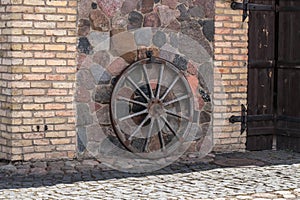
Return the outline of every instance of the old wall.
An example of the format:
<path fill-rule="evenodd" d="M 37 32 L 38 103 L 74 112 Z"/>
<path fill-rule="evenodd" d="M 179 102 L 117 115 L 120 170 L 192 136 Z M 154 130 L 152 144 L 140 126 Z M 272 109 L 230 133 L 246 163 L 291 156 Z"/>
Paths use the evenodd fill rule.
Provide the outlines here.
<path fill-rule="evenodd" d="M 83 133 L 87 130 L 75 128 L 76 111 L 72 100 L 86 102 L 87 93 L 76 82 L 76 66 L 79 70 L 83 61 L 89 66 L 94 62 L 105 66 L 101 73 L 101 83 L 97 88 L 102 92 L 97 101 L 108 103 L 110 86 L 106 86 L 128 65 L 144 55 L 144 50 L 150 47 L 158 55 L 175 63 L 180 63 L 187 68 L 187 73 L 193 75 L 194 71 L 201 72 L 214 106 L 213 119 L 209 123 L 213 127 L 214 151 L 225 151 L 244 150 L 245 135 L 239 136 L 239 124 L 233 125 L 228 123 L 228 117 L 233 114 L 238 115 L 240 111 L 240 103 L 246 103 L 247 87 L 247 23 L 241 23 L 241 12 L 231 10 L 229 1 L 222 0 L 212 1 L 191 0 L 183 1 L 172 0 L 150 1 L 124 1 L 123 5 L 114 1 L 67 0 L 1 0 L 1 20 L 0 24 L 1 28 L 0 52 L 1 56 L 0 83 L 0 113 L 1 119 L 0 132 L 0 159 L 17 160 L 42 159 L 72 157 L 78 152 L 84 151 L 84 143 L 89 139 Z M 146 28 L 136 33 L 134 38 L 130 36 L 135 52 L 124 53 L 123 47 L 106 55 L 110 43 L 106 39 L 128 30 L 133 30 L 143 27 L 155 27 L 156 33 L 151 36 L 151 41 L 145 40 L 144 36 L 150 33 Z M 199 57 L 192 47 L 184 49 L 185 42 L 177 46 L 174 32 L 186 35 L 198 42 L 214 61 L 214 65 L 206 65 L 207 69 L 213 69 L 213 73 L 208 70 L 201 71 L 206 67 L 198 62 L 192 62 Z M 115 37 L 116 40 L 128 39 L 128 34 L 121 37 Z M 190 150 L 195 151 L 200 150 L 195 143 Z M 107 116 L 103 113 L 97 116 L 97 120 Z M 92 60 L 95 53 L 101 60 Z M 87 107 L 81 106 L 78 111 L 84 111 Z M 94 109 L 107 109 L 95 105 Z M 75 84 L 77 84 L 77 92 L 75 95 Z M 206 73 L 214 76 L 205 76 Z M 206 115 L 202 114 L 203 121 Z M 215 36 L 213 31 L 215 26 Z M 163 31 L 167 29 L 172 31 Z"/>
<path fill-rule="evenodd" d="M 240 105 L 247 103 L 247 66 L 248 40 L 247 36 L 248 32 L 248 25 L 247 21 L 243 23 L 242 20 L 242 11 L 232 10 L 230 6 L 231 1 L 223 0 L 217 0 L 216 4 L 214 48 L 215 60 L 215 78 L 214 97 L 215 101 L 214 106 L 214 130 L 215 146 L 214 150 L 223 152 L 232 151 L 240 151 L 245 150 L 246 134 L 240 135 L 240 123 L 232 124 L 228 123 L 228 118 L 232 115 L 240 115 L 241 108 Z"/>
<path fill-rule="evenodd" d="M 8 1 L 2 0 L 2 19 L 1 24 L 5 23 L 4 27 L 1 34 L 10 42 L 10 48 L 4 52 L 10 60 L 2 59 L 1 74 L 1 79 L 6 81 L 2 85 L 2 97 L 9 96 L 9 99 L 1 99 L 2 105 L 11 116 L 11 120 L 7 122 L 7 118 L 1 118 L 2 122 L 1 126 L 2 136 L 10 138 L 5 144 L 2 158 L 15 160 L 43 159 L 69 157 L 73 157 L 75 152 L 75 140 L 73 98 L 73 91 L 76 67 L 75 60 L 76 52 L 76 35 L 77 1 L 67 0 L 69 1 L 19 0 Z"/>

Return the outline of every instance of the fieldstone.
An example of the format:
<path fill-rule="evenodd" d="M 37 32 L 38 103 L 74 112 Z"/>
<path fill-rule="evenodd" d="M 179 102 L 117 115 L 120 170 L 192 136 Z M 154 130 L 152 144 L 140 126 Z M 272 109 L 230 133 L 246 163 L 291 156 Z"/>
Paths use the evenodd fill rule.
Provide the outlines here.
<path fill-rule="evenodd" d="M 104 72 L 100 78 L 100 79 L 98 83 L 99 84 L 109 84 L 112 78 L 111 74 L 106 71 L 104 71 Z"/>
<path fill-rule="evenodd" d="M 201 123 L 206 123 L 211 121 L 211 115 L 208 113 L 204 111 L 203 110 L 200 114 L 200 123 L 203 124 Z"/>
<path fill-rule="evenodd" d="M 214 75 L 213 77 L 214 72 L 213 67 L 213 63 L 209 62 L 206 62 L 204 63 L 200 66 L 198 70 L 199 74 L 201 74 L 203 79 L 205 83 L 205 87 L 202 88 L 205 88 L 203 89 L 208 88 L 209 91 L 213 91 L 214 81 Z"/>
<path fill-rule="evenodd" d="M 97 7 L 97 3 L 93 2 L 92 3 L 91 5 L 92 9 L 97 9 L 98 5 Z"/>
<path fill-rule="evenodd" d="M 134 38 L 134 34 L 130 32 L 122 32 L 117 34 L 116 34 L 111 37 L 111 53 L 115 56 L 120 56 L 125 54 L 129 52 L 135 51 L 137 49 Z"/>
<path fill-rule="evenodd" d="M 162 47 L 166 42 L 166 37 L 165 33 L 161 31 L 157 31 L 153 37 L 153 40 L 152 41 L 154 45 L 158 47 Z"/>
<path fill-rule="evenodd" d="M 206 103 L 203 109 L 205 109 L 203 110 L 209 113 L 212 113 L 212 103 Z"/>
<path fill-rule="evenodd" d="M 94 102 L 89 102 L 89 106 L 91 113 L 93 113 L 98 110 L 102 107 L 102 105 L 93 101 Z"/>
<path fill-rule="evenodd" d="M 126 29 L 127 25 L 128 21 L 127 23 L 127 18 L 126 18 L 123 16 L 122 16 L 117 15 L 113 17 L 112 22 L 112 29 Z"/>
<path fill-rule="evenodd" d="M 82 1 L 79 1 L 78 4 L 78 16 L 80 19 L 84 18 L 88 18 L 91 10 L 92 10 L 91 3 L 92 5 L 92 0 L 86 0 Z"/>
<path fill-rule="evenodd" d="M 127 28 L 130 29 L 136 29 L 141 27 L 143 22 L 143 14 L 142 16 L 139 12 L 133 11 L 131 11 L 128 16 L 128 24 Z"/>
<path fill-rule="evenodd" d="M 102 103 L 100 104 L 110 103 L 111 96 L 113 88 L 111 85 L 98 85 L 96 89 L 93 96 L 95 102 Z"/>
<path fill-rule="evenodd" d="M 178 48 L 178 34 L 173 32 L 172 31 L 169 35 L 170 41 L 170 45 L 174 47 L 174 48 Z"/>
<path fill-rule="evenodd" d="M 92 10 L 90 13 L 90 18 L 92 26 L 94 30 L 105 31 L 109 31 L 110 29 L 109 21 L 108 19 L 102 11 L 98 10 Z"/>
<path fill-rule="evenodd" d="M 90 31 L 90 21 L 86 19 L 80 19 L 78 22 L 78 35 L 81 36 L 86 36 Z"/>
<path fill-rule="evenodd" d="M 86 88 L 79 86 L 78 88 L 77 86 L 75 97 L 75 101 L 78 102 L 82 103 L 86 103 L 90 101 L 90 94 L 88 90 Z"/>
<path fill-rule="evenodd" d="M 98 64 L 104 67 L 107 67 L 110 62 L 110 56 L 107 51 L 97 51 L 93 56 L 93 62 Z"/>
<path fill-rule="evenodd" d="M 176 54 L 174 59 L 173 62 L 176 67 L 180 70 L 184 71 L 187 70 L 187 66 L 188 62 L 185 58 L 177 54 Z"/>
<path fill-rule="evenodd" d="M 111 75 L 115 76 L 120 75 L 123 70 L 128 66 L 128 64 L 124 59 L 120 58 L 116 58 L 107 68 L 107 70 Z"/>
<path fill-rule="evenodd" d="M 100 125 L 109 125 L 111 124 L 110 117 L 109 105 L 107 105 L 103 106 L 100 110 L 98 110 L 96 114 Z"/>
<path fill-rule="evenodd" d="M 80 37 L 79 40 L 78 47 L 78 51 L 81 53 L 90 54 L 92 51 L 92 47 L 90 43 L 86 37 Z"/>
<path fill-rule="evenodd" d="M 82 65 L 85 60 L 87 56 L 86 54 L 82 53 L 80 53 L 77 57 L 76 61 L 77 59 L 77 69 L 81 69 Z"/>
<path fill-rule="evenodd" d="M 94 64 L 90 67 L 90 71 L 92 75 L 93 76 L 96 83 L 98 83 L 99 82 L 101 77 L 104 72 L 104 68 L 100 65 L 98 64 Z"/>
<path fill-rule="evenodd" d="M 190 60 L 197 63 L 203 63 L 208 61 L 211 60 L 211 56 L 207 53 L 206 49 L 200 45 L 199 44 L 199 43 L 188 36 L 180 33 L 178 42 L 179 42 L 178 48 L 179 52 L 180 52 L 184 55 Z"/>
<path fill-rule="evenodd" d="M 9 165 L 0 166 L 0 173 L 12 173 L 17 171 L 17 169 L 14 165 L 8 164 Z"/>
<path fill-rule="evenodd" d="M 114 16 L 116 12 L 120 10 L 123 3 L 123 0 L 97 0 L 97 2 L 99 6 L 106 15 L 111 18 L 113 16 Z"/>
<path fill-rule="evenodd" d="M 173 30 L 177 32 L 181 31 L 181 25 L 176 19 L 170 23 L 167 27 L 168 29 Z"/>
<path fill-rule="evenodd" d="M 198 72 L 197 69 L 193 63 L 189 62 L 187 66 L 187 72 L 192 75 L 197 75 Z"/>
<path fill-rule="evenodd" d="M 200 19 L 205 17 L 205 11 L 203 7 L 201 6 L 196 6 L 191 8 L 188 10 L 188 11 L 191 16 L 194 17 L 200 18 Z"/>
<path fill-rule="evenodd" d="M 162 0 L 161 3 L 163 5 L 165 5 L 172 9 L 175 9 L 177 7 L 178 1 L 179 0 Z"/>
<path fill-rule="evenodd" d="M 104 138 L 105 140 L 105 135 L 104 135 L 102 130 L 100 126 L 98 125 L 92 125 L 87 128 L 87 140 L 90 141 L 97 142 L 101 142 Z"/>
<path fill-rule="evenodd" d="M 143 26 L 146 27 L 159 27 L 161 26 L 161 22 L 159 17 L 157 13 L 148 13 L 150 14 L 146 14 L 144 19 L 144 23 Z"/>
<path fill-rule="evenodd" d="M 95 86 L 94 80 L 91 74 L 88 70 L 79 70 L 77 73 L 77 80 L 80 86 L 82 86 L 89 90 L 94 88 Z"/>
<path fill-rule="evenodd" d="M 94 51 L 109 50 L 110 39 L 110 35 L 109 32 L 103 32 L 93 31 L 89 33 L 87 37 L 90 43 L 93 48 Z"/>
<path fill-rule="evenodd" d="M 205 0 L 207 1 L 200 0 L 196 0 L 193 2 L 195 6 L 200 6 L 204 8 L 205 14 L 205 18 L 214 18 L 215 12 L 214 8 L 215 2 L 214 0 Z"/>
<path fill-rule="evenodd" d="M 184 4 L 181 4 L 177 6 L 177 8 L 180 12 L 180 13 L 179 17 L 176 18 L 180 21 L 184 21 L 189 19 L 190 17 L 190 15 L 187 8 Z"/>
<path fill-rule="evenodd" d="M 128 63 L 132 63 L 136 61 L 137 53 L 136 51 L 130 51 L 132 52 L 128 52 L 120 56 L 122 58 Z"/>
<path fill-rule="evenodd" d="M 81 70 L 87 69 L 91 68 L 90 67 L 93 63 L 92 56 L 90 55 L 82 54 L 87 56 L 84 56 L 86 57 L 81 59 L 83 59 L 82 62 L 81 66 L 80 67 Z"/>
<path fill-rule="evenodd" d="M 154 0 L 155 5 L 156 4 L 160 2 L 160 0 Z"/>
<path fill-rule="evenodd" d="M 156 12 L 158 12 L 161 22 L 162 25 L 165 26 L 169 26 L 172 21 L 176 20 L 176 18 L 180 16 L 180 12 L 177 10 L 173 10 L 169 8 L 170 7 L 164 5 L 160 5 L 155 8 Z"/>
<path fill-rule="evenodd" d="M 125 15 L 129 13 L 137 8 L 137 3 L 140 1 L 136 0 L 125 0 L 121 8 L 121 12 L 124 16 Z"/>
<path fill-rule="evenodd" d="M 197 100 L 197 106 L 198 108 L 196 109 L 200 110 L 204 107 L 205 103 L 203 98 L 201 97 L 197 97 L 196 100 L 197 98 L 196 102 Z"/>
<path fill-rule="evenodd" d="M 181 23 L 182 33 L 185 34 L 195 40 L 199 42 L 199 44 L 202 40 L 206 39 L 205 38 L 201 30 L 201 27 L 197 20 L 188 20 L 190 21 L 185 21 Z"/>
<path fill-rule="evenodd" d="M 143 14 L 148 13 L 152 11 L 153 11 L 154 1 L 152 0 L 140 0 L 138 4 L 138 10 L 140 10 Z"/>
<path fill-rule="evenodd" d="M 147 58 L 147 52 L 150 51 L 152 52 L 152 56 L 159 57 L 159 56 L 160 49 L 158 48 L 152 47 L 148 48 L 144 47 L 146 48 L 142 48 L 138 49 L 137 54 L 138 52 L 137 58 L 140 59 L 138 60 Z"/>
<path fill-rule="evenodd" d="M 152 30 L 149 28 L 143 28 L 136 30 L 134 33 L 135 43 L 138 45 L 150 46 L 152 39 Z"/>
<path fill-rule="evenodd" d="M 92 116 L 91 116 L 89 108 L 87 104 L 80 103 L 76 105 L 77 119 L 76 117 L 77 124 L 76 122 L 77 126 L 82 126 L 91 124 L 93 120 Z"/>
<path fill-rule="evenodd" d="M 77 148 L 80 153 L 84 152 L 86 148 L 87 143 L 86 128 L 84 127 L 78 127 L 77 130 Z"/>
<path fill-rule="evenodd" d="M 204 20 L 203 27 L 203 33 L 207 39 L 208 41 L 212 42 L 214 38 L 214 21 L 212 20 L 206 20 L 205 22 Z"/>

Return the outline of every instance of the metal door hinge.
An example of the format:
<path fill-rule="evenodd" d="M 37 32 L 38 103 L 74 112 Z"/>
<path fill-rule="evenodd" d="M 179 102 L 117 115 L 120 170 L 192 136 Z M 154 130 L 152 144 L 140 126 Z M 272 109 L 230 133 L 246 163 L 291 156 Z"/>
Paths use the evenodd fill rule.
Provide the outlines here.
<path fill-rule="evenodd" d="M 243 3 L 233 2 L 231 4 L 231 8 L 234 10 L 243 10 L 243 22 L 245 21 L 248 16 L 248 12 L 249 10 L 262 11 L 271 11 L 275 10 L 275 7 L 273 5 L 269 5 L 257 4 L 249 3 L 249 0 L 243 0 Z"/>
<path fill-rule="evenodd" d="M 246 108 L 242 103 L 241 108 L 241 115 L 239 116 L 232 115 L 229 119 L 229 122 L 234 123 L 241 122 L 241 126 L 240 133 L 243 134 L 243 133 L 247 128 L 247 124 L 248 122 L 259 121 L 265 121 L 274 120 L 274 115 L 270 114 L 258 115 L 247 115 L 247 110 Z"/>

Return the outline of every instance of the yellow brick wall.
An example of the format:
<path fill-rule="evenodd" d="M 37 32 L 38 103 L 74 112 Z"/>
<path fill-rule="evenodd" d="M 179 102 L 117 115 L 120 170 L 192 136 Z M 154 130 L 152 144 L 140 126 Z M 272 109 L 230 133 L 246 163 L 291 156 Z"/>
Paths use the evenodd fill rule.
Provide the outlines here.
<path fill-rule="evenodd" d="M 12 1 L 1 0 L 1 4 L 6 6 L 1 6 L 1 26 L 5 18 L 7 20 L 6 27 L 0 31 L 5 33 L 6 40 L 10 42 L 10 51 L 6 51 L 11 61 L 9 68 L 11 72 L 10 76 L 6 74 L 8 69 L 1 66 L 1 86 L 3 86 L 1 94 L 1 108 L 5 106 L 4 102 L 11 102 L 10 103 L 10 112 L 13 120 L 4 127 L 3 122 L 0 128 L 4 130 L 11 139 L 9 144 L 3 139 L 6 135 L 1 133 L 0 138 L 1 152 L 6 152 L 4 148 L 9 149 L 7 154 L 0 154 L 0 158 L 12 160 L 49 159 L 54 158 L 73 157 L 75 153 L 76 134 L 75 129 L 75 114 L 73 106 L 73 97 L 75 80 L 76 64 L 76 31 L 77 9 L 77 0 L 10 0 Z M 6 87 L 5 83 L 10 84 L 11 91 L 12 95 L 10 101 L 8 101 L 3 92 Z M 1 116 L 5 114 L 5 110 L 1 109 Z M 8 76 L 10 79 L 8 83 L 5 79 Z M 6 61 L 2 59 L 2 66 Z M 3 120 L 10 120 L 5 118 L 0 118 Z"/>
<path fill-rule="evenodd" d="M 214 137 L 215 145 L 214 150 L 217 151 L 227 152 L 232 151 L 241 151 L 245 150 L 246 134 L 240 135 L 240 123 L 230 124 L 228 120 L 231 115 L 240 115 L 241 104 L 246 104 L 247 98 L 247 52 L 248 42 L 247 44 L 248 22 L 242 22 L 242 11 L 232 10 L 230 7 L 231 0 L 217 0 L 216 3 L 215 28 L 215 40 L 214 44 L 215 62 L 214 112 Z"/>

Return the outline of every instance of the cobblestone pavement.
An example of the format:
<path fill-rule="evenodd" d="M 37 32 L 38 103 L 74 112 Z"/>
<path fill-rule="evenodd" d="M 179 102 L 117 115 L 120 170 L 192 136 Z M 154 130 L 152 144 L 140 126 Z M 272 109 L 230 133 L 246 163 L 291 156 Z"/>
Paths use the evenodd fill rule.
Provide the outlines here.
<path fill-rule="evenodd" d="M 224 154 L 213 156 L 200 160 L 192 156 L 188 158 L 179 160 L 177 163 L 155 172 L 144 174 L 130 174 L 108 169 L 95 160 L 74 160 L 39 162 L 29 162 L 9 164 L 0 163 L 0 199 L 221 199 L 253 199 L 257 200 L 272 199 L 300 199 L 300 154 L 282 151 L 264 151 L 256 152 Z"/>

